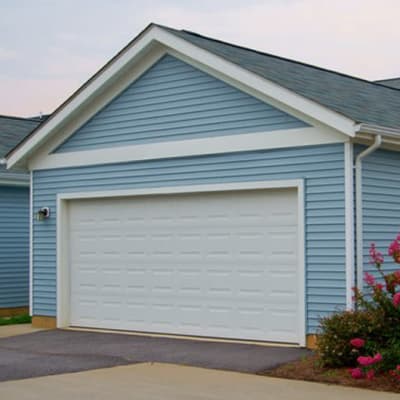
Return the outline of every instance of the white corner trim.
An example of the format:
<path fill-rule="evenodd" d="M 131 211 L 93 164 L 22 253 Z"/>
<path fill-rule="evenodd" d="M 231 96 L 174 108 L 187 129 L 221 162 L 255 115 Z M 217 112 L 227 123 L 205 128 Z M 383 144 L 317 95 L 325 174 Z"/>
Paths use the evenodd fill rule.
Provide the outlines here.
<path fill-rule="evenodd" d="M 298 202 L 298 248 L 299 270 L 299 278 L 298 285 L 299 296 L 302 300 L 299 306 L 299 311 L 300 315 L 299 322 L 299 330 L 301 338 L 302 339 L 299 344 L 304 348 L 306 345 L 306 327 L 307 323 L 306 316 L 306 263 L 305 240 L 305 208 L 304 185 L 304 181 L 299 179 L 296 183 Z"/>
<path fill-rule="evenodd" d="M 355 261 L 354 248 L 355 243 L 354 240 L 354 201 L 353 166 L 353 143 L 347 141 L 344 145 L 344 166 L 345 188 L 345 260 L 346 282 L 346 310 L 352 310 L 354 305 L 352 300 L 353 296 L 353 288 L 355 285 L 355 269 L 354 265 Z"/>
<path fill-rule="evenodd" d="M 364 256 L 363 251 L 364 242 L 363 233 L 364 224 L 363 223 L 363 183 L 362 160 L 370 154 L 377 150 L 382 144 L 382 135 L 376 135 L 372 144 L 357 155 L 355 162 L 355 208 L 356 230 L 356 264 L 357 284 L 357 288 L 363 291 Z"/>
<path fill-rule="evenodd" d="M 79 91 L 47 122 L 23 143 L 14 150 L 7 159 L 8 168 L 18 163 L 41 145 L 48 135 L 52 135 L 59 130 L 68 118 L 76 118 L 77 113 L 86 104 L 103 90 L 105 86 L 110 85 L 124 70 L 145 55 L 155 43 L 162 44 L 169 49 L 189 58 L 222 75 L 244 84 L 250 88 L 277 100 L 277 101 L 313 118 L 332 128 L 352 137 L 355 135 L 355 122 L 346 117 L 319 104 L 265 79 L 241 67 L 190 43 L 157 26 L 153 26 L 136 40 L 108 66 L 86 86 Z"/>
<path fill-rule="evenodd" d="M 29 315 L 32 316 L 33 314 L 33 173 L 31 170 L 30 175 L 30 185 L 29 204 L 30 202 L 29 211 Z"/>
<path fill-rule="evenodd" d="M 305 346 L 306 342 L 306 310 L 305 287 L 306 283 L 305 278 L 305 227 L 304 184 L 302 179 L 295 179 L 293 180 L 261 181 L 218 184 L 183 186 L 104 191 L 98 192 L 85 192 L 59 193 L 57 196 L 57 239 L 56 243 L 57 251 L 57 328 L 64 328 L 69 326 L 70 304 L 70 297 L 68 247 L 68 239 L 69 235 L 68 228 L 68 205 L 70 200 L 79 199 L 93 199 L 132 196 L 163 195 L 168 194 L 210 192 L 267 189 L 278 189 L 293 188 L 297 190 L 298 206 L 298 257 L 299 277 L 298 284 L 299 296 L 302 301 L 299 305 L 299 331 L 300 335 L 299 342 L 300 346 Z"/>
<path fill-rule="evenodd" d="M 258 150 L 263 150 L 301 146 L 327 144 L 344 142 L 348 138 L 344 135 L 330 130 L 323 130 L 319 128 L 308 127 L 304 128 L 255 133 L 241 134 L 183 140 L 124 146 L 74 152 L 66 152 L 54 153 L 32 160 L 29 164 L 29 168 L 33 170 L 70 167 L 138 161 L 203 155 Z"/>

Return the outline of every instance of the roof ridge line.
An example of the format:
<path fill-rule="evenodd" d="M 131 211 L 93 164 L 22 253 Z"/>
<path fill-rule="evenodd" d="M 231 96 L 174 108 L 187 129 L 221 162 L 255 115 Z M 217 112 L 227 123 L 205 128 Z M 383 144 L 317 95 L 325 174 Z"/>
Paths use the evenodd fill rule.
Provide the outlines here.
<path fill-rule="evenodd" d="M 33 122 L 40 122 L 40 119 L 38 119 L 34 117 L 26 117 L 14 116 L 10 115 L 0 114 L 0 118 L 4 118 L 13 119 L 23 120 Z"/>
<path fill-rule="evenodd" d="M 295 60 L 288 58 L 265 52 L 247 47 L 228 42 L 210 37 L 194 32 L 188 30 L 182 29 L 181 32 L 182 32 L 208 40 L 209 40 L 229 46 L 252 52 L 258 54 L 293 63 L 302 65 L 311 68 L 330 73 L 356 80 L 373 85 L 374 86 L 378 86 L 382 88 L 389 89 L 400 90 L 398 89 L 376 83 L 372 81 L 359 77 L 353 76 L 345 73 L 322 67 L 304 62 Z M 167 27 L 166 28 L 175 30 L 176 29 Z"/>
<path fill-rule="evenodd" d="M 395 77 L 391 78 L 379 79 L 372 82 L 380 82 L 387 81 L 396 80 L 400 80 L 400 75 L 399 77 Z"/>

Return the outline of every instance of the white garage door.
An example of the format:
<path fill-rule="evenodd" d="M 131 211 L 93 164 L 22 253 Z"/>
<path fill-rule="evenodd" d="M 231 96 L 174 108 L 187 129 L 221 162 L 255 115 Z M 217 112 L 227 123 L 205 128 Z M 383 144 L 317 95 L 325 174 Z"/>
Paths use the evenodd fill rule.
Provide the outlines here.
<path fill-rule="evenodd" d="M 297 194 L 295 190 L 278 189 L 170 195 L 142 196 L 106 199 L 72 200 L 69 204 L 70 323 L 74 326 L 183 334 L 218 337 L 289 342 L 300 342 L 300 305 L 303 300 L 299 295 Z"/>

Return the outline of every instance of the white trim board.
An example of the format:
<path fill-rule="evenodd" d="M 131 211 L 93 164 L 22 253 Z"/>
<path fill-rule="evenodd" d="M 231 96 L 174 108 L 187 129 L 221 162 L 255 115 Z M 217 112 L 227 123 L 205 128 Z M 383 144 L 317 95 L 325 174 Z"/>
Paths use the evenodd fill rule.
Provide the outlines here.
<path fill-rule="evenodd" d="M 29 201 L 30 205 L 29 214 L 29 315 L 32 316 L 33 314 L 33 218 L 34 214 L 33 207 L 33 173 L 31 170 L 30 175 L 30 188 Z"/>
<path fill-rule="evenodd" d="M 0 185 L 9 186 L 16 186 L 29 187 L 29 180 L 27 181 L 23 180 L 5 179 L 1 179 L 0 177 Z"/>
<path fill-rule="evenodd" d="M 71 167 L 149 160 L 225 153 L 257 150 L 261 150 L 336 143 L 342 143 L 348 139 L 345 135 L 326 129 L 308 127 L 304 128 L 255 133 L 228 135 L 222 136 L 154 143 L 149 144 L 131 145 L 90 150 L 54 153 L 34 159 L 29 164 L 29 169 L 34 170 Z"/>
<path fill-rule="evenodd" d="M 346 279 L 346 310 L 352 310 L 354 305 L 352 300 L 353 296 L 353 288 L 355 284 L 354 248 L 355 244 L 354 237 L 354 206 L 353 159 L 353 143 L 347 141 L 344 145 L 344 166 L 345 188 L 345 257 Z"/>
<path fill-rule="evenodd" d="M 8 172 L 0 172 L 0 185 L 17 186 L 29 186 L 30 183 L 29 174 L 25 173 L 16 173 L 10 172 L 6 171 Z"/>
<path fill-rule="evenodd" d="M 148 54 L 155 44 L 160 44 L 166 47 L 171 54 L 180 54 L 182 58 L 191 59 L 193 63 L 201 64 L 203 68 L 213 72 L 214 76 L 219 76 L 223 79 L 229 78 L 231 83 L 236 82 L 247 87 L 251 91 L 265 95 L 270 99 L 275 99 L 278 104 L 285 105 L 295 111 L 308 116 L 324 125 L 330 127 L 351 137 L 355 135 L 356 124 L 348 118 L 338 113 L 261 77 L 239 66 L 194 45 L 174 35 L 160 27 L 152 25 L 124 51 L 86 86 L 76 93 L 64 106 L 30 137 L 13 151 L 6 160 L 9 168 L 19 163 L 43 144 L 47 137 L 60 132 L 68 121 L 77 117 L 91 101 L 103 91 L 108 88 L 130 67 L 142 57 Z"/>
<path fill-rule="evenodd" d="M 61 193 L 57 195 L 57 238 L 56 242 L 57 250 L 57 328 L 69 327 L 70 288 L 68 250 L 69 246 L 68 241 L 68 201 L 76 199 L 91 199 L 133 196 L 158 195 L 186 193 L 192 193 L 226 191 L 274 189 L 285 188 L 293 188 L 297 190 L 298 215 L 298 255 L 299 279 L 298 284 L 299 296 L 302 300 L 299 306 L 300 319 L 299 317 L 300 346 L 305 346 L 306 340 L 305 275 L 305 244 L 304 207 L 304 187 L 303 180 L 288 180 L 284 181 L 265 181 L 238 183 L 203 185 L 139 189 L 96 192 L 66 193 Z"/>

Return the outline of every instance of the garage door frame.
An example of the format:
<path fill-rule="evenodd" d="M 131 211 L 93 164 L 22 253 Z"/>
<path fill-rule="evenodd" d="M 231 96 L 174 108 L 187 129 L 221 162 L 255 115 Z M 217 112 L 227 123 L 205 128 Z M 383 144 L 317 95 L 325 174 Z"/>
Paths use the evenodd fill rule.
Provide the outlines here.
<path fill-rule="evenodd" d="M 69 326 L 70 306 L 70 277 L 68 251 L 69 226 L 68 221 L 69 216 L 68 207 L 69 201 L 83 199 L 105 199 L 138 196 L 163 195 L 185 193 L 197 193 L 271 189 L 296 189 L 297 193 L 298 221 L 298 291 L 300 301 L 299 308 L 299 344 L 304 347 L 306 340 L 305 273 L 305 239 L 304 230 L 305 226 L 304 219 L 304 184 L 302 179 L 286 180 L 247 182 L 220 184 L 214 184 L 152 188 L 121 190 L 63 193 L 57 194 L 57 235 L 56 239 L 57 259 L 57 328 L 64 328 Z"/>

